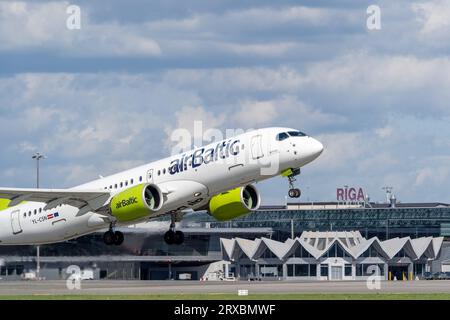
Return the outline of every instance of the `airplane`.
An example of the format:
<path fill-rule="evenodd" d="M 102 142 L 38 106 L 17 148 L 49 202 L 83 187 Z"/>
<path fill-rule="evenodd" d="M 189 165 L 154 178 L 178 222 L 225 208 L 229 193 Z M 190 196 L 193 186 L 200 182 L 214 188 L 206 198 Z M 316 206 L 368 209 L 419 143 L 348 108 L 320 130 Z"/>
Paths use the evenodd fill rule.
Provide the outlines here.
<path fill-rule="evenodd" d="M 276 127 L 253 130 L 218 142 L 125 171 L 68 189 L 40 189 L 0 188 L 0 245 L 40 245 L 67 241 L 88 234 L 107 229 L 103 236 L 104 243 L 108 245 L 121 245 L 124 241 L 124 234 L 115 229 L 149 221 L 164 215 L 170 215 L 171 221 L 169 229 L 164 235 L 165 242 L 169 245 L 181 245 L 184 241 L 184 233 L 176 229 L 176 222 L 180 222 L 184 214 L 205 210 L 218 221 L 228 221 L 257 210 L 262 202 L 255 183 L 281 175 L 289 180 L 289 197 L 298 198 L 301 194 L 300 190 L 294 187 L 295 177 L 299 175 L 302 167 L 319 157 L 324 148 L 319 141 L 296 129 Z"/>

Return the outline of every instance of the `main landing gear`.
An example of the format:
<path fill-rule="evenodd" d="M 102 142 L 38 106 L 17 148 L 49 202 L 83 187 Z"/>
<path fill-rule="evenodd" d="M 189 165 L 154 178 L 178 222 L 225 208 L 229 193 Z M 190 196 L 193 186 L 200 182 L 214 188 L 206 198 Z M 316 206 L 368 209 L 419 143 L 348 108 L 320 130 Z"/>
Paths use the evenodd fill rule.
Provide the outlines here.
<path fill-rule="evenodd" d="M 294 183 L 296 180 L 295 176 L 301 175 L 299 174 L 301 173 L 300 169 L 295 169 L 297 170 L 293 170 L 291 175 L 288 176 L 289 184 L 289 190 L 288 194 L 290 198 L 300 198 L 301 194 L 301 190 L 297 188 L 295 188 Z"/>
<path fill-rule="evenodd" d="M 185 239 L 184 233 L 181 231 L 175 231 L 175 215 L 171 215 L 171 223 L 169 231 L 166 232 L 164 236 L 164 241 L 165 239 L 166 244 L 171 245 L 175 244 L 177 245 L 181 245 L 184 241 L 184 237 Z"/>
<path fill-rule="evenodd" d="M 124 241 L 124 236 L 122 232 L 118 231 L 113 231 L 112 226 L 109 231 L 105 232 L 103 236 L 104 243 L 107 245 L 115 245 L 120 246 Z"/>

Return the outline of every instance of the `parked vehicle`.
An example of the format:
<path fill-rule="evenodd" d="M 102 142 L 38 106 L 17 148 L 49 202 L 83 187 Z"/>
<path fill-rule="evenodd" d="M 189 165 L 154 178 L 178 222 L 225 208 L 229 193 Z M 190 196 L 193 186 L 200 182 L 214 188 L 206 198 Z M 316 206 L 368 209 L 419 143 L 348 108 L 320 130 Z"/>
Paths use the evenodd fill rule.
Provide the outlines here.
<path fill-rule="evenodd" d="M 447 274 L 444 272 L 439 272 L 438 279 L 439 280 L 448 280 Z"/>
<path fill-rule="evenodd" d="M 250 275 L 247 277 L 248 282 L 249 281 L 262 281 L 262 278 L 260 276 Z"/>
<path fill-rule="evenodd" d="M 36 272 L 29 271 L 31 272 L 24 272 L 22 275 L 22 279 L 25 280 L 36 280 L 37 278 Z"/>
<path fill-rule="evenodd" d="M 430 272 L 425 272 L 423 275 L 423 279 L 426 280 L 433 280 L 433 274 Z"/>
<path fill-rule="evenodd" d="M 94 271 L 91 269 L 84 269 L 82 272 L 81 276 L 81 280 L 94 280 Z"/>
<path fill-rule="evenodd" d="M 443 272 L 437 272 L 433 273 L 433 280 L 440 280 L 441 274 Z"/>
<path fill-rule="evenodd" d="M 189 273 L 181 273 L 181 275 L 180 273 L 178 277 L 179 279 L 180 280 L 190 280 L 192 279 L 192 275 Z"/>

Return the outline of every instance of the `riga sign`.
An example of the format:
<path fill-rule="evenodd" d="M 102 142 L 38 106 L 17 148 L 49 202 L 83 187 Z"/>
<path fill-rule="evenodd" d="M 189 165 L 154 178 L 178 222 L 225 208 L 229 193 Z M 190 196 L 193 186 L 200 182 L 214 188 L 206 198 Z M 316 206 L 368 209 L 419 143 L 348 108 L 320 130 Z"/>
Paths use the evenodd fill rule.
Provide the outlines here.
<path fill-rule="evenodd" d="M 365 200 L 365 196 L 362 188 L 346 187 L 348 188 L 337 188 L 337 201 L 348 202 L 364 202 Z"/>

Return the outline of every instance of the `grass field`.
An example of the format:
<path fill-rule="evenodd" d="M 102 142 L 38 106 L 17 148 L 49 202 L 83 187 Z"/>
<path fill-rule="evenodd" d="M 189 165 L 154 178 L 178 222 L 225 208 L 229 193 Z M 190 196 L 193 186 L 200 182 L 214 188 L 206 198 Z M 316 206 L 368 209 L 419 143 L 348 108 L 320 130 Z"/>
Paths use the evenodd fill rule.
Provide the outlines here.
<path fill-rule="evenodd" d="M 0 295 L 0 300 L 450 300 L 450 293 L 403 294 L 405 293 L 394 294 L 392 293 L 386 294 L 347 294 L 342 294 L 255 294 L 247 296 L 238 296 L 234 294 L 170 294 L 128 295 L 20 295 L 16 296 L 12 295 Z"/>

